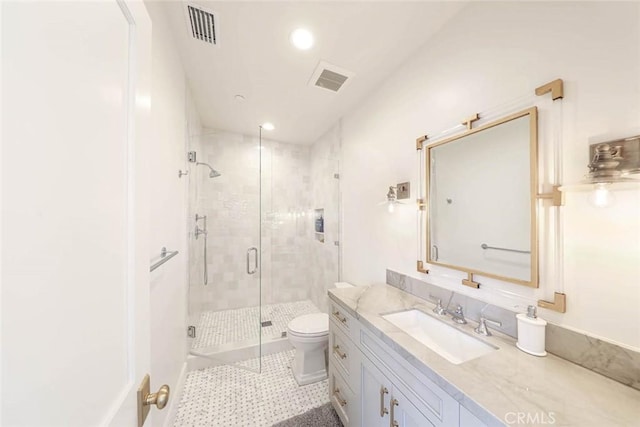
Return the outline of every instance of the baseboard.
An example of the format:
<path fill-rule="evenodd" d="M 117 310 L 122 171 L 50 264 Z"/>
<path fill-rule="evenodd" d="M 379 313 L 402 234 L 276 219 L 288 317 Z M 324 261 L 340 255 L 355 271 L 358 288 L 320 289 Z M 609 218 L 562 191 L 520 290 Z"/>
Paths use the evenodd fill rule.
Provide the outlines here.
<path fill-rule="evenodd" d="M 185 382 L 188 370 L 188 363 L 185 361 L 182 366 L 178 379 L 175 385 L 171 391 L 171 397 L 169 400 L 169 405 L 167 409 L 168 412 L 162 427 L 170 427 L 174 425 L 174 422 L 179 406 L 183 392 Z"/>

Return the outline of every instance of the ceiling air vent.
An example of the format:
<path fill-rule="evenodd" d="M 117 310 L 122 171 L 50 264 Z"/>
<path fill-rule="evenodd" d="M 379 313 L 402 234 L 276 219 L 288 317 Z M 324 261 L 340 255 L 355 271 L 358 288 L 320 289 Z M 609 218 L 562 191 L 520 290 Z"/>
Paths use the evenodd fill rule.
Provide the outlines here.
<path fill-rule="evenodd" d="M 309 84 L 310 85 L 337 92 L 346 84 L 347 84 L 354 75 L 355 74 L 325 62 L 321 61 L 310 79 Z"/>
<path fill-rule="evenodd" d="M 193 37 L 194 38 L 217 46 L 217 37 L 216 35 L 217 21 L 214 13 L 205 10 L 201 8 L 190 5 L 186 5 L 187 9 L 187 25 Z"/>

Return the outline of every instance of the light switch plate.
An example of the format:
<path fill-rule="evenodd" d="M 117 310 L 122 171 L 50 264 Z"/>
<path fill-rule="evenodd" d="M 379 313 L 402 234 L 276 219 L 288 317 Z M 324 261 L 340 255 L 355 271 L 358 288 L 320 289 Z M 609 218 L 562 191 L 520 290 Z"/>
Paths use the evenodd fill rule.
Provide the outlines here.
<path fill-rule="evenodd" d="M 409 199 L 410 197 L 410 182 L 403 182 L 405 183 L 401 183 L 397 184 L 397 198 L 398 200 L 405 199 Z"/>

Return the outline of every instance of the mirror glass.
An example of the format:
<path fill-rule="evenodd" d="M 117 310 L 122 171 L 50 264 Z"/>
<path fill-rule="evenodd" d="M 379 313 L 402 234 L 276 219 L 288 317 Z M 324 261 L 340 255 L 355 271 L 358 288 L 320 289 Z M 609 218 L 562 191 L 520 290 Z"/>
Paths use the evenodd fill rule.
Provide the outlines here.
<path fill-rule="evenodd" d="M 431 145 L 427 147 L 428 228 L 427 245 L 428 262 L 472 273 L 529 286 L 537 287 L 537 249 L 535 208 L 537 135 L 537 112 L 535 108 L 531 108 Z"/>

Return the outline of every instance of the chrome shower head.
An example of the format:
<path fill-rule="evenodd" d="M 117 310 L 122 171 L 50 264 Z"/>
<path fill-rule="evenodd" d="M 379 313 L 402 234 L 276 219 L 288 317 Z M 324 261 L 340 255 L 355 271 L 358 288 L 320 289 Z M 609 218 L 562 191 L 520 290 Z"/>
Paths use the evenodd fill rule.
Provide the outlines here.
<path fill-rule="evenodd" d="M 196 165 L 200 165 L 207 166 L 210 170 L 209 178 L 213 178 L 221 176 L 221 173 L 211 167 L 209 164 L 205 163 L 197 162 Z"/>

